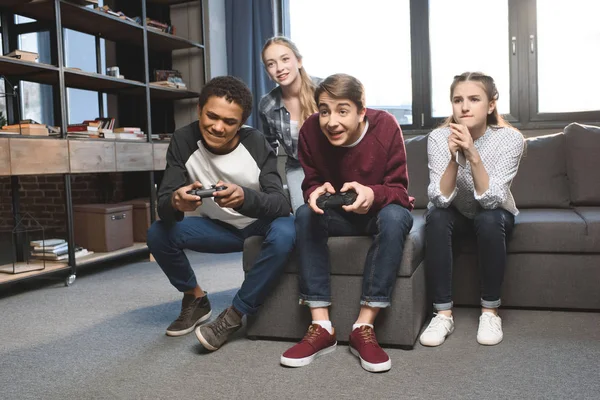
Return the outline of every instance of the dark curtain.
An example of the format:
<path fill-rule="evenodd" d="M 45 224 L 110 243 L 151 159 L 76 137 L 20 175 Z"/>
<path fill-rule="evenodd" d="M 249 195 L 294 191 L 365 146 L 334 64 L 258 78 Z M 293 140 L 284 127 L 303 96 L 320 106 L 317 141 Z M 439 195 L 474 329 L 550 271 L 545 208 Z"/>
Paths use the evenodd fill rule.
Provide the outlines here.
<path fill-rule="evenodd" d="M 262 65 L 261 56 L 262 46 L 266 40 L 274 35 L 272 0 L 226 0 L 225 5 L 226 21 L 228 73 L 241 79 L 248 85 L 253 94 L 253 110 L 246 124 L 259 128 L 258 104 L 262 96 L 273 88 L 274 84 L 268 77 Z"/>

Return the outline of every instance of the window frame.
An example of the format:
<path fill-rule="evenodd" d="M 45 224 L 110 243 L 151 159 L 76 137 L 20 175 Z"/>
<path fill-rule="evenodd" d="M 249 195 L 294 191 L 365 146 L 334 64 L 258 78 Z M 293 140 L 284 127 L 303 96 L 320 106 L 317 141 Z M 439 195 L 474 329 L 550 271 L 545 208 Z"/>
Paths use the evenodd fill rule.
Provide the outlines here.
<path fill-rule="evenodd" d="M 520 130 L 561 129 L 568 124 L 575 121 L 600 126 L 600 110 L 579 112 L 539 113 L 538 106 L 537 36 L 536 11 L 536 0 L 508 0 L 509 28 L 505 49 L 509 54 L 510 110 L 509 114 L 504 114 L 505 119 Z M 445 118 L 432 117 L 432 92 L 431 61 L 429 39 L 429 1 L 410 0 L 411 66 L 413 96 L 412 103 L 413 124 L 401 126 L 403 130 L 416 134 L 429 131 L 439 125 Z M 290 37 L 289 0 L 274 1 L 278 11 L 276 21 L 276 31 Z M 533 53 L 530 49 L 530 40 L 533 40 Z"/>

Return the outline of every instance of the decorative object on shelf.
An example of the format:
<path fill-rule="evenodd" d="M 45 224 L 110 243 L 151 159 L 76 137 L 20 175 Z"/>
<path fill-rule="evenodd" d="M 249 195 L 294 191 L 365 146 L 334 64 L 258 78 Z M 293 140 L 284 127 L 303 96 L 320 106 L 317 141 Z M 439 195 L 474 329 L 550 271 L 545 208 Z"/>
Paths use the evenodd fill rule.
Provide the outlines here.
<path fill-rule="evenodd" d="M 177 70 L 155 70 L 154 75 L 155 81 L 150 83 L 155 85 L 168 87 L 182 89 L 187 89 L 187 85 L 182 78 L 181 72 Z"/>
<path fill-rule="evenodd" d="M 22 60 L 22 61 L 35 62 L 39 59 L 39 55 L 38 53 L 21 50 L 15 50 L 5 55 L 7 56 L 5 57 L 9 57 Z"/>
<path fill-rule="evenodd" d="M 13 97 L 16 101 L 17 103 L 17 107 L 15 108 L 17 112 L 17 121 L 21 121 L 21 117 L 22 113 L 21 108 L 21 103 L 19 100 L 19 89 L 17 85 L 13 85 L 7 77 L 3 75 L 0 75 L 0 79 L 1 77 L 7 84 L 8 82 L 8 87 L 10 87 L 12 91 L 12 93 L 0 93 L 0 95 L 4 95 L 5 97 L 9 96 Z M 19 128 L 19 133 L 21 133 L 21 123 L 19 122 L 18 126 Z"/>
<path fill-rule="evenodd" d="M 12 267 L 10 264 L 6 266 L 0 267 L 0 273 L 17 274 L 34 271 L 40 271 L 46 269 L 46 263 L 44 259 L 42 262 L 34 262 L 31 256 L 29 246 L 39 243 L 43 244 L 46 243 L 45 236 L 45 228 L 34 218 L 27 212 L 17 217 L 17 221 L 12 231 L 12 238 L 11 245 L 13 253 L 12 262 Z M 37 240 L 31 240 L 31 235 L 37 237 Z"/>
<path fill-rule="evenodd" d="M 109 76 L 115 77 L 119 77 L 120 73 L 119 67 L 118 66 L 114 66 L 112 67 L 108 67 L 106 73 Z"/>

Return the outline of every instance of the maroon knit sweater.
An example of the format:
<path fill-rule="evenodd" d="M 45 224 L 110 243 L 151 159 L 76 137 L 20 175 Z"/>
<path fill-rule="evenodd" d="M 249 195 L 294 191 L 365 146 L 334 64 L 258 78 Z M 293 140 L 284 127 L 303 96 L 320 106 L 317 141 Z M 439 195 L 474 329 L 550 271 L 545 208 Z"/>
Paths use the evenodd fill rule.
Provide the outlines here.
<path fill-rule="evenodd" d="M 366 118 L 369 123 L 368 131 L 357 146 L 351 147 L 339 147 L 331 145 L 320 129 L 318 114 L 314 114 L 305 121 L 300 131 L 298 149 L 299 159 L 306 175 L 302 184 L 305 201 L 316 188 L 327 182 L 331 183 L 337 193 L 345 183 L 355 181 L 372 189 L 374 193 L 374 202 L 371 208 L 371 212 L 377 212 L 389 204 L 399 204 L 409 210 L 413 210 L 414 198 L 408 195 L 408 178 L 405 147 L 401 130 L 395 118 L 386 111 L 367 109 Z"/>

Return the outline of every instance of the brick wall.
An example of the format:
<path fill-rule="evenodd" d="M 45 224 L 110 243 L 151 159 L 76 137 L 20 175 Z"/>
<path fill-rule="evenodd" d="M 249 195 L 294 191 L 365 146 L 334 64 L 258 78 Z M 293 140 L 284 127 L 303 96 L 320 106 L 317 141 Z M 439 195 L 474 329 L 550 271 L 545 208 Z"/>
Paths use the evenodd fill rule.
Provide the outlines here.
<path fill-rule="evenodd" d="M 65 200 L 64 179 L 62 175 L 41 175 L 39 176 L 25 176 L 19 177 L 19 206 L 21 215 L 28 213 L 40 223 L 45 229 L 45 236 L 64 236 L 66 232 L 66 223 Z M 71 176 L 72 204 L 101 203 L 112 203 L 124 200 L 123 193 L 123 173 L 108 173 L 106 174 L 80 174 Z M 0 226 L 13 228 L 11 177 L 0 177 Z M 23 221 L 28 227 L 33 223 L 28 219 Z"/>

